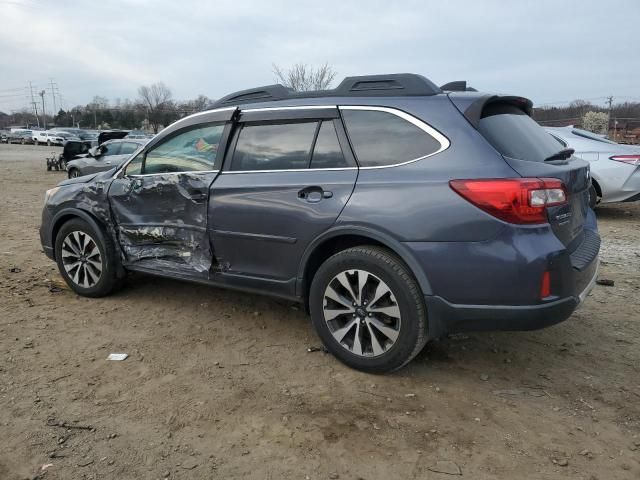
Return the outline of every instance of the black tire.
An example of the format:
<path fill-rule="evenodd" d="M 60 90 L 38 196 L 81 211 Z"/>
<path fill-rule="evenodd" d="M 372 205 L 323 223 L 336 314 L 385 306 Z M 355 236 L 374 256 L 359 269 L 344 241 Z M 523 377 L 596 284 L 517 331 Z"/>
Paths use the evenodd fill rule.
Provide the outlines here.
<path fill-rule="evenodd" d="M 49 140 L 47 140 L 47 146 L 51 146 L 51 141 Z"/>
<path fill-rule="evenodd" d="M 329 258 L 320 266 L 311 283 L 309 304 L 313 325 L 327 349 L 337 358 L 350 367 L 369 373 L 385 373 L 399 369 L 412 360 L 422 349 L 427 341 L 427 330 L 426 311 L 422 292 L 410 271 L 401 259 L 387 249 L 375 246 L 359 246 L 342 251 Z M 325 299 L 325 291 L 340 273 L 357 270 L 373 275 L 374 281 L 384 282 L 389 289 L 400 313 L 400 321 L 395 341 L 382 353 L 375 356 L 372 351 L 365 355 L 356 355 L 346 346 L 335 338 L 324 313 Z M 365 308 L 361 321 L 363 331 L 362 344 L 366 343 L 365 335 L 370 337 L 371 326 L 368 331 L 364 321 L 373 314 L 367 313 Z M 353 321 L 350 315 L 358 319 L 355 314 L 343 314 L 345 324 Z M 363 293 L 360 300 L 365 300 Z"/>
<path fill-rule="evenodd" d="M 599 201 L 598 195 L 596 190 L 593 184 L 591 184 L 589 190 L 589 204 L 592 209 L 595 209 Z"/>
<path fill-rule="evenodd" d="M 47 164 L 47 171 L 51 171 L 52 170 L 52 166 L 49 164 Z"/>
<path fill-rule="evenodd" d="M 118 258 L 114 244 L 110 236 L 100 229 L 96 230 L 87 222 L 79 218 L 75 218 L 62 225 L 55 240 L 55 257 L 60 273 L 71 289 L 81 296 L 92 297 L 101 297 L 109 294 L 121 286 L 122 280 L 118 278 Z M 102 270 L 95 283 L 87 287 L 81 285 L 83 277 L 81 272 L 78 277 L 80 281 L 76 282 L 71 275 L 75 275 L 75 269 L 68 273 L 64 263 L 70 257 L 63 257 L 63 244 L 66 238 L 74 232 L 78 232 L 82 235 L 87 235 L 94 245 L 98 248 L 100 256 L 100 263 Z"/>
<path fill-rule="evenodd" d="M 76 178 L 80 176 L 80 174 L 79 170 L 75 168 L 71 168 L 68 173 L 68 178 L 73 179 L 71 178 Z"/>
<path fill-rule="evenodd" d="M 22 145 L 25 145 L 26 142 L 25 139 L 22 139 L 21 142 Z"/>

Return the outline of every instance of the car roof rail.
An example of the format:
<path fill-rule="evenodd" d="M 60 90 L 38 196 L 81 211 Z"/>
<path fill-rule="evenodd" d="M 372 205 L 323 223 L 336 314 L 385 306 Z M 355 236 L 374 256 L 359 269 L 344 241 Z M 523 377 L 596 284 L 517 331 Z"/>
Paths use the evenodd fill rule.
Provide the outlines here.
<path fill-rule="evenodd" d="M 347 77 L 334 89 L 297 92 L 292 89 L 280 84 L 271 85 L 235 92 L 223 97 L 214 103 L 213 107 L 282 100 L 312 98 L 329 96 L 338 97 L 358 97 L 397 96 L 429 96 L 442 93 L 441 89 L 427 78 L 418 74 L 402 73 L 398 74 L 357 76 Z"/>
<path fill-rule="evenodd" d="M 468 86 L 466 81 L 453 81 L 440 86 L 441 90 L 446 91 L 451 91 L 462 92 L 466 91 L 477 92 L 475 88 Z"/>

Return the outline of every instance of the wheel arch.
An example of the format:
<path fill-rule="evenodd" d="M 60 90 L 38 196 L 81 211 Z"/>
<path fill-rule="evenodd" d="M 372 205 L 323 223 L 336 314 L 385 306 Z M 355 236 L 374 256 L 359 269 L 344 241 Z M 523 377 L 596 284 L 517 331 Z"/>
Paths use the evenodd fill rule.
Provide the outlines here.
<path fill-rule="evenodd" d="M 359 245 L 378 245 L 388 249 L 403 260 L 417 281 L 424 296 L 432 293 L 430 284 L 424 271 L 406 246 L 388 234 L 365 227 L 353 226 L 344 226 L 331 229 L 315 239 L 306 249 L 301 259 L 296 280 L 296 296 L 303 298 L 306 306 L 311 279 L 321 264 L 328 258 L 339 251 Z"/>
<path fill-rule="evenodd" d="M 74 218 L 80 218 L 88 223 L 98 232 L 103 235 L 108 235 L 106 225 L 93 215 L 87 211 L 77 208 L 66 208 L 56 213 L 51 222 L 51 226 L 49 235 L 50 241 L 50 245 L 55 246 L 57 235 L 63 224 Z M 55 260 L 55 247 L 53 253 Z"/>

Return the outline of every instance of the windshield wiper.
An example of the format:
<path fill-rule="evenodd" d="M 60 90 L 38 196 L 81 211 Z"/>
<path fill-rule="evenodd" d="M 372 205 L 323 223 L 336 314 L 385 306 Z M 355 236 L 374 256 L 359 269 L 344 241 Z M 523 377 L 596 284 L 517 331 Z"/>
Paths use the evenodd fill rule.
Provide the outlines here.
<path fill-rule="evenodd" d="M 565 148 L 551 155 L 544 159 L 545 162 L 549 161 L 558 160 L 564 160 L 569 158 L 574 154 L 575 150 L 572 148 Z"/>

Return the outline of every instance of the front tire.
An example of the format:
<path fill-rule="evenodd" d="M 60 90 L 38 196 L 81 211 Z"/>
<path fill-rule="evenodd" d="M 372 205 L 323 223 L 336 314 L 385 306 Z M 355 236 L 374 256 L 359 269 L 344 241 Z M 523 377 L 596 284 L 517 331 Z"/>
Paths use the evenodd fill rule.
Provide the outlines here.
<path fill-rule="evenodd" d="M 88 297 L 97 297 L 106 296 L 120 286 L 120 280 L 117 275 L 117 257 L 115 248 L 111 238 L 100 230 L 96 230 L 87 222 L 78 217 L 64 224 L 59 230 L 55 243 L 55 257 L 60 273 L 71 289 L 80 295 Z"/>
<path fill-rule="evenodd" d="M 422 350 L 427 340 L 426 313 L 422 292 L 412 274 L 402 260 L 386 249 L 373 246 L 360 246 L 341 251 L 325 261 L 317 271 L 311 284 L 309 304 L 314 327 L 328 350 L 341 361 L 352 368 L 371 373 L 383 373 L 396 370 L 407 364 Z"/>

